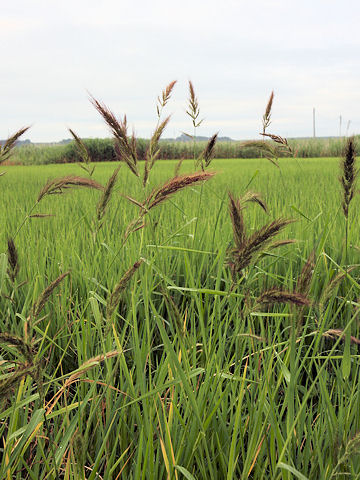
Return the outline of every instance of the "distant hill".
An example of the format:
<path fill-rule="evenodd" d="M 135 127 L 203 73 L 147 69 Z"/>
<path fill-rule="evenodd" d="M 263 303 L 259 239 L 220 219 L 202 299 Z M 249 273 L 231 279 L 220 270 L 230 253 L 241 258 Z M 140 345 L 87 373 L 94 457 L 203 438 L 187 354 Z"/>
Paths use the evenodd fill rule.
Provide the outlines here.
<path fill-rule="evenodd" d="M 167 142 L 191 142 L 193 141 L 192 137 L 183 133 L 184 134 L 182 134 L 176 138 L 165 138 L 160 141 Z M 229 137 L 223 136 L 225 137 L 218 137 L 216 141 L 232 142 L 237 140 L 234 140 Z M 196 141 L 203 142 L 201 141 L 207 142 L 210 138 L 211 137 L 201 136 L 196 136 Z"/>

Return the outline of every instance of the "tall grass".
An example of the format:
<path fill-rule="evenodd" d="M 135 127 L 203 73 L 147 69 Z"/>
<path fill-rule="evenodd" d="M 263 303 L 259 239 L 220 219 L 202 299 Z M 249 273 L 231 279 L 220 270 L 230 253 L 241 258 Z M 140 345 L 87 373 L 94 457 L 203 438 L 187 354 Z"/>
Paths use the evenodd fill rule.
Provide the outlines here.
<path fill-rule="evenodd" d="M 28 479 L 223 479 L 360 478 L 359 435 L 359 307 L 358 248 L 359 226 L 352 214 L 359 204 L 357 195 L 352 200 L 349 221 L 349 251 L 345 266 L 343 252 L 344 238 L 343 193 L 338 183 L 338 161 L 333 159 L 303 160 L 301 171 L 293 158 L 281 165 L 282 174 L 266 160 L 214 160 L 210 170 L 193 171 L 193 161 L 184 161 L 175 178 L 171 161 L 156 162 L 150 170 L 133 158 L 134 148 L 130 145 L 128 162 L 118 171 L 111 162 L 99 165 L 86 177 L 80 177 L 80 165 L 7 167 L 0 194 L 3 253 L 0 257 L 1 318 L 0 349 L 1 437 L 0 478 Z"/>

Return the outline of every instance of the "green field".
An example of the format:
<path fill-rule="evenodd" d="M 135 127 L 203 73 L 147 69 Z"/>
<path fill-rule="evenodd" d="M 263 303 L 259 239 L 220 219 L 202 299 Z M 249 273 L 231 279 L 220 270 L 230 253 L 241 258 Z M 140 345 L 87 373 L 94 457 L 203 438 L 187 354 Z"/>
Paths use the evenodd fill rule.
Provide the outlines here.
<path fill-rule="evenodd" d="M 145 214 L 146 225 L 123 239 L 128 225 L 139 216 L 139 208 L 124 196 L 143 202 L 152 190 L 174 175 L 175 161 L 156 162 L 146 189 L 123 163 L 100 229 L 95 214 L 102 191 L 76 187 L 61 195 L 47 195 L 36 205 L 38 194 L 49 179 L 71 175 L 87 177 L 79 165 L 2 166 L 0 224 L 2 228 L 0 266 L 2 346 L 0 352 L 1 411 L 0 478 L 13 479 L 231 479 L 360 479 L 359 321 L 358 316 L 360 227 L 357 217 L 359 196 L 350 204 L 347 247 L 338 158 L 320 159 L 279 159 L 280 170 L 266 160 L 214 160 L 209 170 L 217 173 L 211 180 L 186 187 Z M 228 264 L 234 244 L 228 192 L 239 198 L 248 191 L 259 192 L 269 208 L 267 214 L 254 201 L 244 204 L 243 216 L 248 237 L 277 218 L 295 219 L 272 240 L 292 239 L 296 242 L 271 250 L 269 242 L 234 279 Z M 297 305 L 292 301 L 268 302 L 262 294 L 276 290 L 302 294 L 308 304 Z M 138 260 L 142 261 L 109 314 L 109 304 L 124 273 Z M 7 237 L 13 237 L 18 253 L 19 272 L 13 282 L 7 262 Z M 92 178 L 105 185 L 118 163 L 98 163 Z M 70 270 L 50 295 L 40 296 L 49 284 Z M 193 161 L 183 161 L 180 174 L 194 172 Z M 305 264 L 314 250 L 313 265 Z M 54 216 L 29 218 L 29 214 Z M 39 312 L 39 297 L 45 301 Z"/>

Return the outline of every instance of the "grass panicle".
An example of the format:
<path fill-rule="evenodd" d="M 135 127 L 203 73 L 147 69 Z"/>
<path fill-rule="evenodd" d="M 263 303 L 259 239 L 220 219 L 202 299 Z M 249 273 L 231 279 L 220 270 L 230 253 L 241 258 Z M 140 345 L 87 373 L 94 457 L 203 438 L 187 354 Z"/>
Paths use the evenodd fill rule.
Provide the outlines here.
<path fill-rule="evenodd" d="M 218 136 L 218 132 L 209 139 L 203 151 L 200 155 L 197 161 L 197 166 L 200 166 L 203 171 L 209 166 L 214 156 L 215 152 L 215 147 L 217 140 Z"/>
<path fill-rule="evenodd" d="M 33 305 L 32 310 L 32 316 L 35 320 L 39 315 L 48 301 L 53 292 L 58 286 L 70 273 L 71 272 L 67 271 L 59 276 L 46 288 L 44 290 Z"/>
<path fill-rule="evenodd" d="M 138 161 L 136 144 L 137 144 L 134 132 L 130 138 L 128 135 L 127 119 L 125 114 L 122 120 L 118 120 L 108 107 L 104 104 L 101 103 L 93 97 L 90 97 L 90 101 L 96 109 L 101 115 L 113 134 L 115 141 L 115 152 L 119 160 L 124 161 L 132 172 L 139 178 L 139 173 L 137 165 Z"/>
<path fill-rule="evenodd" d="M 246 232 L 244 220 L 242 212 L 243 207 L 241 204 L 240 199 L 236 199 L 231 192 L 228 192 L 229 200 L 229 209 L 230 217 L 232 225 L 234 242 L 237 249 L 240 249 L 244 246 L 246 238 Z"/>
<path fill-rule="evenodd" d="M 117 167 L 112 174 L 109 179 L 104 189 L 101 197 L 97 205 L 97 221 L 101 222 L 105 214 L 114 189 L 116 184 L 119 171 L 121 167 Z"/>
<path fill-rule="evenodd" d="M 297 282 L 296 289 L 297 292 L 304 295 L 308 295 L 310 290 L 311 280 L 312 282 L 313 273 L 315 266 L 315 251 L 312 251 L 309 256 L 304 266 L 301 271 L 300 275 Z"/>
<path fill-rule="evenodd" d="M 67 190 L 71 188 L 78 187 L 89 188 L 104 191 L 104 186 L 94 180 L 73 175 L 69 175 L 64 177 L 51 180 L 47 182 L 38 195 L 37 202 L 39 202 L 46 196 L 56 194 L 63 194 Z"/>
<path fill-rule="evenodd" d="M 248 191 L 241 197 L 240 202 L 243 204 L 248 202 L 252 202 L 257 204 L 258 205 L 263 209 L 265 213 L 268 213 L 268 208 L 260 193 L 251 191 Z"/>
<path fill-rule="evenodd" d="M 42 218 L 53 217 L 56 215 L 52 214 L 48 214 L 40 213 L 36 213 L 38 214 L 33 214 L 29 215 L 29 218 Z"/>
<path fill-rule="evenodd" d="M 0 380 L 0 400 L 6 399 L 13 393 L 15 388 L 19 385 L 22 379 L 28 375 L 32 376 L 36 369 L 36 367 L 32 365 L 23 365 L 17 369 L 12 373 L 6 377 Z"/>
<path fill-rule="evenodd" d="M 184 158 L 180 158 L 176 163 L 174 170 L 174 175 L 172 176 L 177 177 L 180 175 L 180 171 L 182 164 L 184 160 Z"/>
<path fill-rule="evenodd" d="M 283 240 L 279 240 L 272 243 L 268 246 L 268 250 L 275 249 L 284 246 L 296 243 L 297 242 L 296 239 L 285 239 Z"/>
<path fill-rule="evenodd" d="M 80 163 L 79 166 L 84 170 L 91 176 L 93 175 L 95 168 L 95 166 L 91 167 L 91 163 L 93 162 L 93 159 L 89 149 L 83 141 L 73 130 L 69 128 L 68 130 L 73 137 L 75 142 L 75 144 L 83 163 L 84 164 Z"/>
<path fill-rule="evenodd" d="M 122 292 L 123 292 L 136 271 L 137 271 L 143 262 L 142 259 L 134 263 L 125 273 L 120 280 L 116 285 L 107 302 L 106 309 L 106 319 L 110 319 L 119 303 L 121 296 Z"/>
<path fill-rule="evenodd" d="M 256 303 L 259 305 L 270 305 L 280 303 L 290 303 L 295 305 L 299 307 L 306 306 L 310 306 L 310 301 L 308 297 L 298 292 L 291 292 L 276 288 L 272 288 L 263 292 L 257 299 Z"/>
<path fill-rule="evenodd" d="M 345 341 L 345 336 L 346 334 L 343 329 L 330 329 L 328 330 L 322 334 L 323 337 L 332 339 L 341 338 Z M 360 339 L 356 338 L 356 337 L 351 335 L 350 338 L 351 343 L 360 346 Z"/>
<path fill-rule="evenodd" d="M 240 273 L 245 268 L 249 266 L 257 255 L 267 247 L 273 238 L 277 235 L 288 225 L 295 220 L 280 218 L 269 223 L 254 233 L 244 241 L 240 248 L 236 247 L 231 250 L 228 265 L 234 275 Z"/>
<path fill-rule="evenodd" d="M 278 158 L 281 156 L 281 152 L 279 148 L 275 145 L 268 141 L 260 140 L 251 140 L 245 141 L 240 143 L 240 146 L 245 149 L 248 148 L 253 148 L 255 149 L 274 165 L 279 168 Z"/>
<path fill-rule="evenodd" d="M 348 268 L 346 272 L 340 272 L 335 275 L 325 286 L 322 291 L 320 296 L 319 303 L 320 312 L 324 311 L 328 302 L 331 300 L 336 289 L 343 281 L 356 267 L 352 267 Z"/>
<path fill-rule="evenodd" d="M 29 127 L 24 127 L 19 130 L 11 136 L 1 145 L 0 146 L 0 163 L 2 163 L 7 160 L 8 160 L 17 141 L 30 127 L 28 126 Z"/>
<path fill-rule="evenodd" d="M 8 267 L 7 272 L 11 281 L 14 282 L 18 274 L 20 266 L 18 256 L 18 254 L 13 238 L 9 237 L 7 243 L 8 247 L 7 251 L 8 257 Z"/>
<path fill-rule="evenodd" d="M 32 349 L 24 339 L 18 336 L 13 335 L 5 332 L 1 332 L 0 335 L 0 343 L 6 344 L 6 345 L 15 347 L 18 352 L 25 357 L 27 361 L 31 362 L 33 358 L 33 353 Z"/>
<path fill-rule="evenodd" d="M 274 96 L 274 92 L 272 91 L 269 98 L 266 108 L 265 112 L 262 119 L 263 127 L 263 134 L 265 134 L 266 130 L 269 126 L 271 122 L 271 113 Z"/>
<path fill-rule="evenodd" d="M 152 136 L 146 153 L 145 160 L 143 182 L 143 187 L 147 184 L 149 173 L 156 161 L 159 156 L 160 152 L 159 142 L 162 135 L 164 131 L 170 120 L 170 115 L 157 125 L 157 126 Z"/>
<path fill-rule="evenodd" d="M 149 196 L 144 204 L 147 208 L 149 210 L 162 203 L 168 199 L 174 194 L 179 191 L 185 188 L 201 182 L 206 181 L 213 177 L 215 174 L 215 172 L 209 172 L 201 171 L 195 173 L 172 178 L 166 182 L 161 186 L 153 190 Z"/>
<path fill-rule="evenodd" d="M 281 150 L 290 156 L 294 156 L 294 152 L 287 139 L 279 135 L 266 133 L 260 133 L 265 137 L 267 137 L 274 141 L 277 145 L 278 144 Z"/>
<path fill-rule="evenodd" d="M 354 197 L 356 190 L 356 183 L 358 175 L 358 171 L 356 168 L 356 148 L 354 138 L 350 137 L 352 138 L 347 139 L 343 158 L 342 158 L 340 166 L 341 172 L 340 181 L 342 186 L 343 192 L 343 197 L 342 206 L 344 215 L 347 220 L 349 211 L 349 206 L 351 202 Z"/>
<path fill-rule="evenodd" d="M 170 99 L 173 90 L 177 82 L 175 79 L 174 81 L 170 82 L 162 92 L 161 97 L 159 95 L 158 99 L 157 112 L 159 119 L 161 115 L 161 111 L 166 105 Z"/>
<path fill-rule="evenodd" d="M 195 129 L 200 126 L 203 121 L 203 118 L 202 120 L 198 120 L 200 114 L 200 110 L 199 106 L 198 99 L 196 96 L 193 84 L 189 79 L 188 86 L 189 84 L 189 91 L 188 108 L 185 112 L 189 115 L 192 120 L 193 125 L 194 129 Z"/>

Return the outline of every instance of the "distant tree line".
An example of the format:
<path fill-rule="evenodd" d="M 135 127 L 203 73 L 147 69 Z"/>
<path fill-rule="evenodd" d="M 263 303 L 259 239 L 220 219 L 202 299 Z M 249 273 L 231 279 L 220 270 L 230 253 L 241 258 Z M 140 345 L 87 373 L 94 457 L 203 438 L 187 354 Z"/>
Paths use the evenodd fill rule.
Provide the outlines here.
<path fill-rule="evenodd" d="M 47 145 L 27 144 L 16 147 L 9 163 L 28 164 L 73 163 L 81 161 L 80 155 L 74 141 L 68 143 Z M 323 157 L 338 157 L 342 155 L 345 138 L 331 137 L 333 138 L 314 138 L 289 140 L 289 143 L 299 158 Z M 207 141 L 188 142 L 163 140 L 160 144 L 160 154 L 159 159 L 191 159 L 198 156 L 205 147 Z M 264 156 L 258 148 L 239 141 L 218 141 L 215 150 L 215 158 L 256 158 Z M 93 162 L 117 161 L 113 139 L 83 139 Z M 149 143 L 148 139 L 137 139 L 137 154 L 139 160 L 144 160 Z"/>

